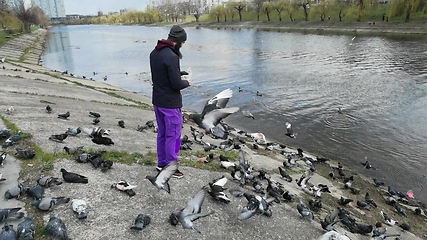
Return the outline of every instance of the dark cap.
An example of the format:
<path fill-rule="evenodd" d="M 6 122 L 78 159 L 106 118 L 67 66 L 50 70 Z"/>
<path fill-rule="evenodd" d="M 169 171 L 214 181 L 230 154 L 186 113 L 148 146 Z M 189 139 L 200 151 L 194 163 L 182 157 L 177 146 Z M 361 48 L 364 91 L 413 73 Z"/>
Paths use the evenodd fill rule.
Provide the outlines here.
<path fill-rule="evenodd" d="M 172 26 L 172 27 L 168 36 L 168 40 L 169 40 L 173 42 L 178 43 L 185 42 L 187 38 L 187 35 L 184 29 L 181 27 L 177 25 Z"/>

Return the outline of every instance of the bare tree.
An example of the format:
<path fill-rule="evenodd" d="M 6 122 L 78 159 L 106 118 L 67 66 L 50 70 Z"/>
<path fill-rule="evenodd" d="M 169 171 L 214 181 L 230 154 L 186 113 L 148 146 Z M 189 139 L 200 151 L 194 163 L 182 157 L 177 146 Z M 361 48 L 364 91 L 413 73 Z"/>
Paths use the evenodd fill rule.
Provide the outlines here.
<path fill-rule="evenodd" d="M 23 23 L 23 27 L 25 31 L 30 32 L 31 32 L 31 25 L 35 24 L 36 26 L 44 21 L 44 23 L 47 23 L 47 19 L 43 12 L 42 11 L 38 6 L 32 5 L 30 7 L 26 8 L 24 2 L 24 0 L 18 0 L 17 5 L 13 8 L 14 13 L 19 20 Z"/>

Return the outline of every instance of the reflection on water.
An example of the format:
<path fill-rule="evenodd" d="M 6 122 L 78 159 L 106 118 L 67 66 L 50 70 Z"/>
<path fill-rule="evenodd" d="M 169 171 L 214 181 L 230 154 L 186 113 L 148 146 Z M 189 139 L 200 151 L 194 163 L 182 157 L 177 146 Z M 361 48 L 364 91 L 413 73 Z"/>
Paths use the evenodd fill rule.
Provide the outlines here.
<path fill-rule="evenodd" d="M 396 39 L 382 36 L 322 35 L 311 34 L 267 32 L 248 29 L 234 30 L 215 30 L 199 28 L 187 28 L 188 39 L 182 50 L 184 56 L 181 65 L 184 70 L 191 66 L 193 74 L 193 86 L 183 91 L 185 108 L 195 111 L 201 111 L 206 100 L 226 88 L 232 88 L 235 94 L 228 104 L 251 112 L 256 116 L 254 121 L 242 120 L 242 114 L 231 115 L 227 120 L 231 124 L 252 132 L 259 131 L 264 132 L 269 140 L 277 141 L 344 162 L 355 170 L 384 180 L 400 191 L 405 191 L 412 188 L 417 196 L 427 201 L 427 193 L 423 192 L 427 184 L 424 175 L 426 171 L 425 160 L 427 153 L 427 127 L 422 120 L 427 118 L 427 97 L 425 84 L 427 73 L 426 62 L 427 42 L 416 39 Z M 67 70 L 79 76 L 90 76 L 97 81 L 103 81 L 102 76 L 108 76 L 107 83 L 151 97 L 150 75 L 148 56 L 159 38 L 166 37 L 169 29 L 161 27 L 123 26 L 67 26 L 52 28 L 47 50 L 43 57 L 46 67 L 58 70 Z M 285 137 L 285 121 L 291 122 L 297 135 L 296 139 Z M 365 156 L 379 171 L 363 169 L 360 163 Z M 337 113 L 338 108 L 343 109 L 343 114 Z M 263 96 L 256 96 L 258 90 Z"/>

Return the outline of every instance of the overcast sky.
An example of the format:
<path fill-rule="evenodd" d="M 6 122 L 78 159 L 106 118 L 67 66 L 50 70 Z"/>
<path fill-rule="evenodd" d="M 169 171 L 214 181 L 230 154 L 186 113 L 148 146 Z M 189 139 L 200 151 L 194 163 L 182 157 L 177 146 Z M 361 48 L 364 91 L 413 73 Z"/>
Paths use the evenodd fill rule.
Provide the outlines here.
<path fill-rule="evenodd" d="M 150 0 L 63 0 L 64 2 L 66 14 L 97 15 L 98 11 L 102 11 L 105 14 L 109 12 L 119 12 L 120 9 L 131 9 L 141 11 L 145 10 Z"/>

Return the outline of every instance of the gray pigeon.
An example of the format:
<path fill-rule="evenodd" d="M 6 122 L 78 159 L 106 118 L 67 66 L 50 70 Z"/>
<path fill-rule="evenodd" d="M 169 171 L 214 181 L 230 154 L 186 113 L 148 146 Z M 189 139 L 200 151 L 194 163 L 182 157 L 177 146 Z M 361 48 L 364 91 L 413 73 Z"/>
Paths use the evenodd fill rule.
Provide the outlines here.
<path fill-rule="evenodd" d="M 65 204 L 69 202 L 70 200 L 70 198 L 60 197 L 53 198 L 49 197 L 45 197 L 40 200 L 33 201 L 31 204 L 31 205 L 36 207 L 40 210 L 45 211 L 51 211 L 56 205 Z"/>
<path fill-rule="evenodd" d="M 18 212 L 23 208 L 19 207 L 16 207 L 18 208 L 10 208 L 0 209 L 0 222 L 7 221 L 13 219 L 19 219 L 24 217 L 24 213 L 22 212 Z"/>
<path fill-rule="evenodd" d="M 131 228 L 131 229 L 136 230 L 143 230 L 151 221 L 151 220 L 150 216 L 143 214 L 139 214 L 136 218 L 134 222 L 134 224 Z"/>
<path fill-rule="evenodd" d="M 244 193 L 245 198 L 248 200 L 248 204 L 247 204 L 239 215 L 238 218 L 240 220 L 244 220 L 248 219 L 257 214 L 261 214 L 270 217 L 272 216 L 272 213 L 269 207 L 276 198 L 272 197 L 267 199 L 261 196 Z"/>
<path fill-rule="evenodd" d="M 43 187 L 49 187 L 53 185 L 59 185 L 63 183 L 63 182 L 58 179 L 58 178 L 50 176 L 42 176 L 44 177 L 40 177 L 37 181 L 38 184 Z"/>
<path fill-rule="evenodd" d="M 176 171 L 178 168 L 178 163 L 177 161 L 173 161 L 161 170 L 156 176 L 157 177 L 150 176 L 146 176 L 147 179 L 155 186 L 160 190 L 164 190 L 169 193 L 170 193 L 170 188 L 168 182 L 169 180 Z"/>
<path fill-rule="evenodd" d="M 50 216 L 50 220 L 48 222 L 46 226 L 46 232 L 47 234 L 55 239 L 62 240 L 67 240 L 71 239 L 68 236 L 67 229 L 65 223 L 60 219 L 51 214 Z"/>
<path fill-rule="evenodd" d="M 81 128 L 79 127 L 75 128 L 71 127 L 70 129 L 69 127 L 65 133 L 68 135 L 73 136 L 77 136 L 80 132 L 81 134 Z"/>
<path fill-rule="evenodd" d="M 23 149 L 17 148 L 16 150 L 16 154 L 15 154 L 17 158 L 24 160 L 33 159 L 35 157 L 36 153 L 33 149 Z"/>
<path fill-rule="evenodd" d="M 38 185 L 36 185 L 36 186 L 28 188 L 27 191 L 26 190 L 28 196 L 32 197 L 37 200 L 41 200 L 43 196 L 44 192 L 44 188 L 42 186 Z"/>
<path fill-rule="evenodd" d="M 0 234 L 0 240 L 16 240 L 18 239 L 15 231 L 13 228 L 13 225 L 11 225 L 5 224 L 3 228 L 2 227 L 2 232 Z"/>
<path fill-rule="evenodd" d="M 202 217 L 210 216 L 213 212 L 206 213 L 201 213 L 201 207 L 205 198 L 206 194 L 206 190 L 203 188 L 195 194 L 187 203 L 187 206 L 183 209 L 179 211 L 176 211 L 171 214 L 169 218 L 169 224 L 176 226 L 179 222 L 184 229 L 192 229 L 200 233 L 202 233 L 194 226 L 193 221 L 194 221 Z"/>
<path fill-rule="evenodd" d="M 84 153 L 84 149 L 83 151 L 84 146 L 80 146 L 72 148 L 70 148 L 66 146 L 63 148 L 68 154 L 72 155 L 76 155 L 79 154 Z"/>
<path fill-rule="evenodd" d="M 25 181 L 18 184 L 18 185 L 7 190 L 4 195 L 6 199 L 19 198 L 21 194 L 22 193 L 26 191 L 28 187 L 27 188 L 27 184 L 29 180 L 29 179 Z"/>
<path fill-rule="evenodd" d="M 299 201 L 301 202 L 297 205 L 297 209 L 299 213 L 300 213 L 303 218 L 313 220 L 314 218 L 313 212 L 302 202 L 302 200 Z"/>
<path fill-rule="evenodd" d="M 24 221 L 18 224 L 17 231 L 18 239 L 21 240 L 31 240 L 35 238 L 35 235 L 36 227 L 32 216 L 27 216 Z"/>

